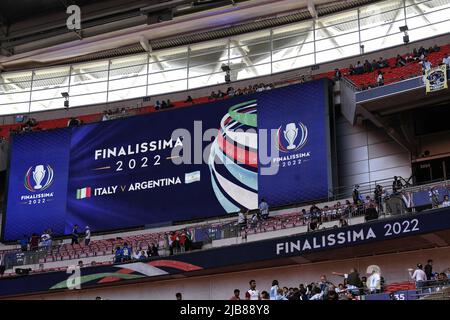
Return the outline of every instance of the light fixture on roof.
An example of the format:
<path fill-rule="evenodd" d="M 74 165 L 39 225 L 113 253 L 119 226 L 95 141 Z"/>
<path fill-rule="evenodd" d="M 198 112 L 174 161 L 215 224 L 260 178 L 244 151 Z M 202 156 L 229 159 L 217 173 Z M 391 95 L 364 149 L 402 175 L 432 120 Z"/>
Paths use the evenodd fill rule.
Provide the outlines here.
<path fill-rule="evenodd" d="M 61 94 L 64 99 L 65 99 L 64 103 L 64 107 L 67 108 L 69 108 L 69 94 L 68 92 L 65 92 L 61 93 Z"/>
<path fill-rule="evenodd" d="M 403 41 L 406 46 L 409 42 L 409 38 L 408 31 L 409 29 L 407 25 L 399 27 L 400 32 L 404 32 Z"/>

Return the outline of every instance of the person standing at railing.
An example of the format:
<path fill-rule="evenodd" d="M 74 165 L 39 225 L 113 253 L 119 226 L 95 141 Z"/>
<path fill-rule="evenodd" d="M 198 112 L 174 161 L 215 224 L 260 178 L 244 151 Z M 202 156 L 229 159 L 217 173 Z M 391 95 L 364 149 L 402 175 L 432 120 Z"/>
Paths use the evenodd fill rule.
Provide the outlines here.
<path fill-rule="evenodd" d="M 383 213 L 384 212 L 382 203 L 383 195 L 383 189 L 381 185 L 377 185 L 374 192 L 374 198 L 379 214 Z"/>
<path fill-rule="evenodd" d="M 403 186 L 402 182 L 401 181 L 397 176 L 394 176 L 394 180 L 392 186 L 393 194 L 397 194 L 402 190 Z"/>
<path fill-rule="evenodd" d="M 422 264 L 418 263 L 417 266 L 416 270 L 414 270 L 414 273 L 412 268 L 408 269 L 411 279 L 415 281 L 416 283 L 416 288 L 419 289 L 423 287 L 427 280 L 427 277 L 424 271 L 423 272 L 423 268 Z"/>
<path fill-rule="evenodd" d="M 266 199 L 262 198 L 260 203 L 259 206 L 259 212 L 261 216 L 262 219 L 267 219 L 269 216 L 269 208 L 268 203 L 264 200 Z"/>

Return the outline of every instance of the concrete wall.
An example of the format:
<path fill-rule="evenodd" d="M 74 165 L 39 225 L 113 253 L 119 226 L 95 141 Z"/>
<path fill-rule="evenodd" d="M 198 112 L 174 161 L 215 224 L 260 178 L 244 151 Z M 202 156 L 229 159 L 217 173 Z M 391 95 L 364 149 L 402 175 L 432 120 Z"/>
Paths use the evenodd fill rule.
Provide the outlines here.
<path fill-rule="evenodd" d="M 38 295 L 21 299 L 29 299 L 94 300 L 96 296 L 100 296 L 104 299 L 141 299 L 164 300 L 175 300 L 175 292 L 181 292 L 184 299 L 195 300 L 227 300 L 232 296 L 234 288 L 241 289 L 241 298 L 247 289 L 249 280 L 256 279 L 258 290 L 269 290 L 272 280 L 277 279 L 281 286 L 293 287 L 303 283 L 318 282 L 322 274 L 327 275 L 329 280 L 336 284 L 343 283 L 343 278 L 332 275 L 332 272 L 348 272 L 352 267 L 356 267 L 362 276 L 366 275 L 365 271 L 368 266 L 374 264 L 379 266 L 387 284 L 395 282 L 404 282 L 409 280 L 407 268 L 414 268 L 418 262 L 425 264 L 428 259 L 434 259 L 434 271 L 443 271 L 450 266 L 450 247 L 374 256 L 361 258 L 285 267 L 263 269 L 192 278 L 170 280 L 151 283 L 145 283 L 106 288 L 66 292 L 46 295 Z"/>
<path fill-rule="evenodd" d="M 350 186 L 371 181 L 372 182 L 391 178 L 394 176 L 401 176 L 407 179 L 412 175 L 410 153 L 400 146 L 382 130 L 367 122 L 353 126 L 343 117 L 339 117 L 336 121 L 339 185 L 342 186 Z"/>

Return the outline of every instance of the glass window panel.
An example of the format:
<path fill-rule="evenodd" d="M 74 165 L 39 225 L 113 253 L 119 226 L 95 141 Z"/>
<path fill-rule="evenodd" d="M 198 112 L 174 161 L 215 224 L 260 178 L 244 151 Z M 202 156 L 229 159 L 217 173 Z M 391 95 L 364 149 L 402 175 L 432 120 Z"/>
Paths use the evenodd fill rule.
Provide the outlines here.
<path fill-rule="evenodd" d="M 182 59 L 170 61 L 160 61 L 155 57 L 151 57 L 150 60 L 151 62 L 149 68 L 149 72 L 152 73 L 170 70 L 186 68 L 187 66 L 187 57 L 186 59 Z"/>
<path fill-rule="evenodd" d="M 19 72 L 5 73 L 0 74 L 0 84 L 3 89 L 2 91 L 6 93 L 21 92 L 25 92 L 29 91 L 31 87 L 32 73 L 31 71 L 27 71 L 23 72 Z"/>
<path fill-rule="evenodd" d="M 271 49 L 270 41 L 254 44 L 244 44 L 241 42 L 237 42 L 239 41 L 232 40 L 230 44 L 230 59 L 245 56 L 257 55 L 265 53 L 270 53 Z"/>
<path fill-rule="evenodd" d="M 385 48 L 389 47 L 403 44 L 403 33 L 400 34 L 396 34 L 381 38 L 362 42 L 363 43 L 365 52 L 377 51 L 381 48 Z"/>
<path fill-rule="evenodd" d="M 228 51 L 226 50 L 220 50 L 222 51 L 217 51 L 208 53 L 206 54 L 190 57 L 190 67 L 194 67 L 193 66 L 206 64 L 213 63 L 221 61 L 226 62 L 228 59 Z"/>
<path fill-rule="evenodd" d="M 148 76 L 148 80 L 149 84 L 153 84 L 158 83 L 170 81 L 183 79 L 187 78 L 187 69 L 180 69 L 182 70 L 177 70 L 161 72 L 157 73 L 151 74 Z"/>
<path fill-rule="evenodd" d="M 274 45 L 279 40 L 287 39 L 291 39 L 290 41 L 295 43 L 292 38 L 300 37 L 302 40 L 306 34 L 308 36 L 307 41 L 313 41 L 313 20 L 308 21 L 297 23 L 286 26 L 280 27 L 273 29 L 273 34 L 272 36 L 274 41 Z M 301 42 L 297 42 L 297 44 L 299 43 Z"/>
<path fill-rule="evenodd" d="M 314 65 L 314 54 L 310 54 L 310 55 L 301 56 L 293 58 L 275 62 L 273 64 L 273 73 L 285 71 L 307 66 L 312 65 Z"/>
<path fill-rule="evenodd" d="M 30 94 L 29 92 L 22 92 L 24 93 L 17 92 L 19 93 L 14 93 L 4 94 L 0 95 L 0 105 L 7 104 L 12 104 L 16 103 L 29 102 Z"/>
<path fill-rule="evenodd" d="M 357 15 L 357 10 L 352 10 L 344 13 L 328 16 L 322 17 L 316 21 L 316 32 L 315 39 L 318 40 L 335 36 L 345 33 L 347 33 L 358 30 Z"/>
<path fill-rule="evenodd" d="M 189 69 L 189 77 L 193 77 L 205 75 L 223 71 L 221 69 L 222 63 L 216 63 L 218 62 L 210 64 L 196 66 Z M 227 64 L 229 63 L 224 63 Z"/>
<path fill-rule="evenodd" d="M 101 61 L 93 63 L 74 65 L 72 69 L 71 85 L 97 82 L 107 80 L 108 74 L 108 61 Z"/>
<path fill-rule="evenodd" d="M 109 102 L 113 101 L 117 101 L 129 99 L 133 98 L 142 97 L 146 95 L 146 85 L 143 86 L 126 89 L 115 91 L 110 91 L 108 96 L 108 100 Z"/>
<path fill-rule="evenodd" d="M 247 67 L 240 69 L 237 73 L 237 79 L 235 80 L 240 80 L 270 74 L 271 72 L 271 67 L 270 63 L 266 64 Z M 233 75 L 231 75 L 232 81 L 233 79 Z"/>
<path fill-rule="evenodd" d="M 444 34 L 448 32 L 449 29 L 450 31 L 450 20 L 435 24 L 431 26 L 427 26 L 412 30 L 409 31 L 410 42 L 411 41 L 415 41 L 423 39 L 429 38 L 430 34 L 436 35 L 440 34 Z"/>
<path fill-rule="evenodd" d="M 80 85 L 75 85 L 70 87 L 69 92 L 70 96 L 86 94 L 94 93 L 99 92 L 106 92 L 107 90 L 107 83 L 105 80 L 104 82 L 98 83 L 92 83 Z"/>
<path fill-rule="evenodd" d="M 360 50 L 359 43 L 356 44 L 342 47 L 329 50 L 320 52 L 317 52 L 316 57 L 316 61 L 317 63 L 321 63 L 335 60 L 350 56 L 352 56 L 356 55 L 360 53 Z"/>
<path fill-rule="evenodd" d="M 136 76 L 118 80 L 113 80 L 109 82 L 109 91 L 113 90 L 124 89 L 130 88 L 138 86 L 146 86 L 147 84 L 147 75 L 142 75 L 144 76 Z"/>
<path fill-rule="evenodd" d="M 192 78 L 189 79 L 189 89 L 204 87 L 217 84 L 224 83 L 225 81 L 225 77 L 224 73 L 219 73 L 215 74 L 212 74 L 204 76 Z"/>
<path fill-rule="evenodd" d="M 18 103 L 5 105 L 1 105 L 1 102 L 0 105 L 0 115 L 16 114 L 27 113 L 29 112 L 29 103 L 27 102 L 25 103 Z"/>
<path fill-rule="evenodd" d="M 164 93 L 180 91 L 188 89 L 187 88 L 187 80 L 178 80 L 180 81 L 175 81 L 162 83 L 151 85 L 148 86 L 148 94 L 151 95 L 163 94 Z"/>
<path fill-rule="evenodd" d="M 70 99 L 70 107 L 81 106 L 94 104 L 99 103 L 105 103 L 107 98 L 107 95 L 105 91 L 104 93 L 100 93 L 90 94 L 79 96 L 71 96 Z"/>
<path fill-rule="evenodd" d="M 279 50 L 273 52 L 273 56 L 272 57 L 273 61 L 275 61 L 292 58 L 295 57 L 309 54 L 314 53 L 314 43 L 305 43 L 305 44 Z"/>
<path fill-rule="evenodd" d="M 359 9 L 360 13 L 360 18 L 363 18 L 375 16 L 379 15 L 381 13 L 385 13 L 389 15 L 387 12 L 390 11 L 396 11 L 396 9 L 404 8 L 403 7 L 403 0 L 388 0 L 384 1 L 381 1 L 375 4 L 362 7 Z"/>
<path fill-rule="evenodd" d="M 31 102 L 31 106 L 30 111 L 32 112 L 36 112 L 40 111 L 64 108 L 64 98 L 60 97 L 62 98 L 54 99 L 48 99 L 40 101 L 35 101 Z"/>
<path fill-rule="evenodd" d="M 339 36 L 328 39 L 322 40 L 316 42 L 316 51 L 320 51 L 349 45 L 354 44 L 358 44 L 359 42 L 359 36 L 358 32 L 354 33 Z"/>
<path fill-rule="evenodd" d="M 154 51 L 151 53 L 151 57 L 156 57 L 160 61 L 176 60 L 180 59 L 183 60 L 187 59 L 188 53 L 188 48 L 189 47 L 185 46 L 184 47 L 180 47 Z"/>
<path fill-rule="evenodd" d="M 32 101 L 49 99 L 58 98 L 62 98 L 61 93 L 66 92 L 68 92 L 68 87 L 60 87 L 62 88 L 57 88 L 41 90 L 33 90 L 31 97 Z M 60 106 L 63 107 L 63 105 Z"/>
<path fill-rule="evenodd" d="M 68 78 L 70 75 L 70 66 L 63 66 L 65 67 L 60 67 L 45 69 L 36 70 L 34 74 L 33 81 L 37 81 L 55 78 Z"/>
<path fill-rule="evenodd" d="M 377 38 L 381 37 L 385 37 L 387 35 L 399 34 L 404 35 L 399 30 L 400 27 L 405 25 L 404 19 L 399 21 L 393 22 L 389 24 L 386 24 L 372 27 L 372 28 L 364 30 L 361 30 L 361 40 L 363 41 Z"/>

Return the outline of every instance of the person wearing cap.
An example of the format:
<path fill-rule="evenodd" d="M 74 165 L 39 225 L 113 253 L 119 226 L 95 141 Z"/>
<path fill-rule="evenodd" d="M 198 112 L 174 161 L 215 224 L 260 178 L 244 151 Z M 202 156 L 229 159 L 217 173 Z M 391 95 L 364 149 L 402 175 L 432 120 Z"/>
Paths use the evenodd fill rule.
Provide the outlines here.
<path fill-rule="evenodd" d="M 408 269 L 409 272 L 412 280 L 414 280 L 416 283 L 416 288 L 418 289 L 423 287 L 427 280 L 427 278 L 426 274 L 423 270 L 423 268 L 422 264 L 418 263 L 417 265 L 417 269 L 412 273 L 413 269 Z"/>
<path fill-rule="evenodd" d="M 91 232 L 89 226 L 86 226 L 85 229 L 85 245 L 88 246 L 90 242 Z"/>

